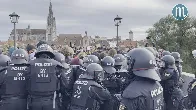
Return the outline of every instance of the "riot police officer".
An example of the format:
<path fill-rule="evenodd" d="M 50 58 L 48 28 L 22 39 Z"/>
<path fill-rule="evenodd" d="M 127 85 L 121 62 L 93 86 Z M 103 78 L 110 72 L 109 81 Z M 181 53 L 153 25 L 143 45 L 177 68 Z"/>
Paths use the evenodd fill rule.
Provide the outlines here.
<path fill-rule="evenodd" d="M 183 96 L 184 96 L 182 91 L 179 87 L 179 74 L 175 66 L 175 60 L 173 56 L 169 55 L 166 55 L 161 58 L 162 63 L 160 64 L 162 64 L 160 70 L 161 79 L 162 79 L 161 83 L 164 89 L 164 98 L 166 105 L 166 109 L 169 110 L 177 110 L 179 105 L 179 103 Z"/>
<path fill-rule="evenodd" d="M 121 104 L 119 108 L 119 110 L 163 110 L 164 107 L 163 102 L 163 89 L 159 82 L 157 82 L 161 80 L 155 69 L 156 61 L 154 56 L 151 52 L 144 48 L 136 48 L 127 53 L 129 68 L 129 70 L 130 74 L 134 74 L 134 78 L 130 84 L 128 86 L 123 92 L 122 97 Z"/>
<path fill-rule="evenodd" d="M 27 103 L 26 78 L 28 68 L 27 65 L 28 59 L 28 55 L 26 51 L 22 49 L 18 49 L 14 51 L 13 52 L 11 58 L 11 63 L 4 71 L 0 73 L 0 95 L 2 99 L 2 101 L 0 104 L 0 110 L 27 110 Z"/>
<path fill-rule="evenodd" d="M 85 70 L 82 65 L 83 65 L 83 61 L 80 59 L 76 57 L 77 58 L 73 58 L 70 63 L 71 67 L 73 71 L 73 73 L 74 81 L 75 81 L 82 75 L 83 75 Z"/>
<path fill-rule="evenodd" d="M 179 73 L 180 81 L 179 79 L 179 84 L 181 88 L 182 88 L 184 81 L 182 78 L 182 67 L 181 63 L 183 62 L 181 58 L 180 59 L 180 54 L 177 52 L 172 52 L 171 54 L 175 59 L 175 66 L 176 66 Z"/>
<path fill-rule="evenodd" d="M 112 57 L 108 56 L 107 56 L 103 58 L 101 62 L 101 66 L 103 67 L 104 72 L 104 76 L 105 78 L 103 82 L 104 86 L 108 88 L 107 89 L 111 92 L 109 93 L 113 94 L 117 93 L 118 85 L 116 81 L 116 77 L 115 75 L 116 71 L 114 67 L 115 61 Z"/>
<path fill-rule="evenodd" d="M 65 57 L 62 53 L 56 52 L 53 54 L 55 55 L 54 60 L 55 60 L 59 62 L 63 65 L 64 69 L 62 69 L 64 77 L 65 78 L 67 79 L 63 81 L 60 81 L 60 86 L 65 86 L 63 85 L 67 86 L 65 88 L 61 88 L 61 90 L 59 91 L 57 91 L 57 98 L 59 102 L 58 101 L 59 107 L 63 110 L 67 110 L 67 108 L 70 102 L 70 95 L 68 94 L 71 94 L 73 85 L 75 81 L 73 73 L 73 71 L 66 62 Z M 63 91 L 68 91 L 65 93 L 67 93 L 66 95 Z M 64 85 L 61 83 L 65 83 Z M 61 91 L 63 92 L 60 92 Z"/>
<path fill-rule="evenodd" d="M 101 84 L 104 78 L 103 69 L 100 65 L 95 63 L 90 63 L 92 64 L 88 65 L 86 69 L 87 69 L 85 74 L 78 79 L 75 83 L 73 87 L 73 93 L 71 101 L 71 105 L 70 110 L 112 110 L 111 105 L 111 96 L 108 90 L 104 88 Z"/>
<path fill-rule="evenodd" d="M 116 71 L 119 71 L 122 67 L 123 63 L 127 63 L 125 61 L 125 57 L 121 54 L 117 54 L 115 55 L 114 56 L 115 64 L 114 68 L 115 66 Z"/>
<path fill-rule="evenodd" d="M 83 63 L 83 67 L 87 67 L 89 64 L 94 63 L 99 63 L 99 58 L 97 56 L 93 55 L 89 55 L 85 57 L 84 56 Z"/>
<path fill-rule="evenodd" d="M 58 61 L 59 62 L 63 65 L 65 69 L 69 69 L 69 65 L 67 64 L 65 60 L 65 57 L 62 53 L 56 52 L 53 54 L 55 55 L 54 60 Z"/>
<path fill-rule="evenodd" d="M 58 107 L 55 100 L 56 92 L 56 91 L 65 90 L 67 89 L 61 89 L 59 88 L 64 88 L 67 86 L 63 86 L 59 87 L 60 83 L 60 81 L 64 81 L 67 79 L 65 78 L 64 77 L 64 73 L 61 71 L 63 68 L 62 64 L 52 59 L 56 56 L 53 54 L 53 50 L 49 45 L 45 44 L 43 44 L 39 46 L 35 55 L 36 59 L 29 62 L 30 66 L 30 71 L 28 76 L 29 76 L 27 80 L 28 80 L 28 91 L 30 100 L 29 107 L 30 110 L 58 110 Z M 63 83 L 61 84 L 65 84 L 67 83 Z M 65 92 L 67 91 L 62 91 Z"/>
<path fill-rule="evenodd" d="M 88 65 L 92 63 L 99 63 L 99 60 L 97 56 L 93 55 L 89 55 L 83 58 L 83 65 L 81 66 L 82 65 L 78 66 L 77 67 L 75 70 L 74 74 L 76 78 L 75 77 L 76 80 L 84 74 L 86 70 L 85 70 Z"/>
<path fill-rule="evenodd" d="M 170 54 L 174 57 L 175 61 L 175 65 L 177 68 L 180 76 L 181 78 L 182 71 L 182 67 L 181 63 L 183 62 L 181 58 L 180 59 L 180 54 L 177 52 L 173 52 Z"/>
<path fill-rule="evenodd" d="M 189 85 L 187 90 L 188 92 L 188 96 L 187 96 L 182 99 L 178 110 L 195 110 L 196 108 L 196 79 L 193 79 L 195 80 L 191 81 Z"/>

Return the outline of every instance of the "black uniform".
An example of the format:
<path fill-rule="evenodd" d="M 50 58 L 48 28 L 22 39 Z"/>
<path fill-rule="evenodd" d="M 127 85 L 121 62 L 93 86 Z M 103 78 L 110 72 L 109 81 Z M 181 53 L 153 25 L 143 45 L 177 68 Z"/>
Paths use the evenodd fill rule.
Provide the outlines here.
<path fill-rule="evenodd" d="M 117 89 L 119 88 L 117 81 L 116 74 L 115 76 L 116 70 L 114 67 L 115 60 L 111 57 L 109 56 L 107 56 L 103 58 L 101 62 L 101 66 L 103 67 L 104 72 L 104 76 L 105 78 L 103 82 L 104 86 L 109 90 L 111 94 L 115 94 L 117 93 Z"/>
<path fill-rule="evenodd" d="M 166 105 L 166 109 L 169 110 L 177 110 L 179 105 L 180 100 L 182 99 L 184 95 L 183 94 L 182 90 L 179 87 L 179 74 L 177 70 L 176 71 L 175 62 L 175 58 L 174 60 L 173 56 L 169 55 L 166 55 L 161 58 L 161 59 L 164 64 L 164 65 L 165 66 L 161 67 L 160 72 L 162 80 L 161 83 L 164 89 L 164 98 Z"/>
<path fill-rule="evenodd" d="M 60 87 L 61 87 L 59 91 L 57 91 L 57 98 L 56 96 L 58 103 L 57 101 L 59 108 L 60 106 L 61 110 L 67 110 L 67 108 L 70 103 L 70 97 L 72 92 L 72 88 L 75 81 L 73 73 L 73 71 L 65 61 L 65 56 L 62 54 L 58 52 L 56 52 L 54 53 L 55 57 L 54 59 L 62 64 L 64 68 L 61 69 L 62 73 L 61 71 L 62 75 L 61 73 L 62 77 L 60 79 Z"/>
<path fill-rule="evenodd" d="M 114 110 L 110 107 L 112 107 L 111 102 L 111 96 L 108 90 L 104 88 L 97 82 L 101 82 L 102 79 L 103 81 L 103 70 L 101 66 L 97 64 L 93 63 L 87 67 L 87 72 L 80 78 L 76 81 L 73 88 L 74 90 L 72 96 L 71 105 L 70 110 Z"/>
<path fill-rule="evenodd" d="M 116 71 L 117 80 L 119 87 L 118 89 L 119 93 L 122 93 L 125 89 L 130 83 L 133 77 L 133 75 L 129 74 L 127 70 L 122 70 L 122 69 L 118 71 Z"/>
<path fill-rule="evenodd" d="M 184 81 L 181 76 L 182 76 L 182 67 L 181 63 L 183 62 L 181 58 L 180 59 L 180 54 L 177 52 L 172 52 L 171 54 L 175 59 L 175 66 L 176 66 L 179 73 L 179 78 L 180 76 L 179 83 L 180 87 L 182 88 Z"/>
<path fill-rule="evenodd" d="M 123 92 L 122 97 L 121 104 L 119 108 L 119 110 L 164 110 L 163 95 L 163 89 L 159 82 L 157 81 L 160 81 L 160 78 L 157 73 L 155 69 L 156 61 L 154 55 L 149 51 L 143 48 L 136 48 L 132 50 L 127 54 L 128 59 L 129 71 L 130 74 L 134 74 L 135 75 L 134 79 Z"/>
<path fill-rule="evenodd" d="M 11 63 L 8 67 L 3 69 L 0 73 L 0 95 L 2 99 L 2 100 L 0 103 L 0 110 L 27 110 L 27 102 L 26 79 L 27 72 L 28 68 L 27 65 L 28 55 L 26 51 L 21 49 L 17 49 L 19 50 L 15 50 L 12 54 L 12 59 Z"/>
<path fill-rule="evenodd" d="M 50 59 L 55 57 L 53 53 L 53 51 L 51 47 L 46 44 L 43 44 L 42 46 L 41 44 L 37 50 L 37 52 L 35 55 L 36 59 L 29 62 L 30 65 L 28 77 L 28 90 L 30 102 L 29 103 L 29 109 L 32 110 L 58 110 L 58 107 L 56 101 L 56 92 L 60 90 L 60 82 L 64 75 L 62 75 L 62 68 L 63 68 L 62 64 L 56 61 L 57 60 Z M 61 87 L 64 88 L 65 86 Z M 61 83 L 64 84 L 66 83 Z M 62 89 L 65 90 L 67 89 Z"/>

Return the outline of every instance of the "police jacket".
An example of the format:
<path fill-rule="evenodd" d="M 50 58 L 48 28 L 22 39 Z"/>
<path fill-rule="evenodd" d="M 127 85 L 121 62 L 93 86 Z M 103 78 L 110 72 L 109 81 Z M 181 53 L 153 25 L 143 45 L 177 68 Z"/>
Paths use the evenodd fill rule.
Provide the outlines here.
<path fill-rule="evenodd" d="M 79 67 L 76 71 L 75 78 L 76 76 L 76 80 L 78 80 L 86 71 L 86 69 L 84 67 L 80 66 Z"/>
<path fill-rule="evenodd" d="M 88 110 L 112 110 L 111 102 L 111 98 L 112 98 L 108 90 L 103 88 L 101 85 L 96 82 L 91 78 L 85 74 L 86 75 L 84 75 L 76 81 L 73 87 L 73 92 L 71 100 L 71 106 L 70 110 Z"/>
<path fill-rule="evenodd" d="M 177 70 L 172 68 L 170 68 L 163 70 L 162 68 L 160 72 L 161 76 L 161 80 L 162 79 L 161 83 L 164 89 L 164 91 L 168 91 L 171 90 L 176 87 L 179 87 L 179 74 Z"/>
<path fill-rule="evenodd" d="M 163 110 L 164 106 L 163 101 L 163 89 L 159 82 L 144 78 L 138 77 L 133 81 L 129 85 L 124 91 L 122 95 L 122 99 L 121 104 L 119 108 L 119 110 Z"/>
<path fill-rule="evenodd" d="M 7 67 L 0 70 L 0 96 L 3 98 L 10 98 L 15 97 L 26 98 L 27 93 L 26 88 L 27 90 L 26 85 L 27 87 L 26 82 L 28 66 L 26 64 L 22 65 L 18 64 L 16 65 L 12 64 Z"/>
<path fill-rule="evenodd" d="M 123 92 L 125 88 L 129 85 L 132 79 L 132 75 L 130 74 L 129 73 L 127 70 L 124 70 L 122 69 L 116 72 L 117 79 L 117 82 L 119 86 L 120 92 Z"/>
<path fill-rule="evenodd" d="M 60 82 L 63 81 L 67 81 L 64 74 L 65 71 L 61 71 L 63 70 L 63 65 L 55 60 L 51 59 L 43 58 L 37 58 L 37 59 L 30 61 L 29 64 L 28 79 L 28 91 L 30 95 L 35 96 L 49 96 L 54 94 L 54 92 L 60 89 L 60 86 L 61 84 L 61 87 L 65 87 L 65 84 L 68 82 L 63 82 L 60 84 Z"/>
<path fill-rule="evenodd" d="M 104 87 L 105 87 L 109 90 L 111 94 L 116 94 L 118 90 L 119 86 L 119 83 L 117 81 L 117 76 L 116 78 L 115 74 L 106 73 L 104 74 L 105 76 L 104 75 L 105 78 L 103 82 Z"/>

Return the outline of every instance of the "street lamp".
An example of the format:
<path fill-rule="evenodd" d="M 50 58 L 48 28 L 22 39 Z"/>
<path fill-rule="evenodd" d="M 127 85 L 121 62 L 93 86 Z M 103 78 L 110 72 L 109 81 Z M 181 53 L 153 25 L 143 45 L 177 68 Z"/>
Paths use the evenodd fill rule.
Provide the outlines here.
<path fill-rule="evenodd" d="M 16 49 L 16 23 L 18 23 L 18 20 L 20 16 L 18 15 L 14 12 L 13 13 L 9 15 L 11 20 L 11 23 L 15 24 L 14 25 L 14 49 Z"/>
<path fill-rule="evenodd" d="M 117 15 L 116 19 L 115 17 L 114 19 L 115 25 L 117 28 L 117 49 L 119 46 L 119 42 L 118 29 L 119 24 L 120 26 L 121 20 L 122 18 Z"/>

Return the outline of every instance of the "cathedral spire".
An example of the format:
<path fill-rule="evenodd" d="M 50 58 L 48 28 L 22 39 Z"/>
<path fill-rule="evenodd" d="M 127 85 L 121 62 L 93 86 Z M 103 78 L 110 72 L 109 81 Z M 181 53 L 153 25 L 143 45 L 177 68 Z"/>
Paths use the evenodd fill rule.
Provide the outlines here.
<path fill-rule="evenodd" d="M 53 41 L 56 37 L 56 21 L 54 15 L 53 16 L 52 4 L 51 0 L 50 0 L 49 9 L 49 11 L 47 19 L 47 31 L 46 36 L 47 34 L 46 40 L 49 41 Z"/>
<path fill-rule="evenodd" d="M 52 7 L 52 3 L 51 0 L 50 1 L 49 10 L 49 14 L 52 15 L 53 13 Z"/>

